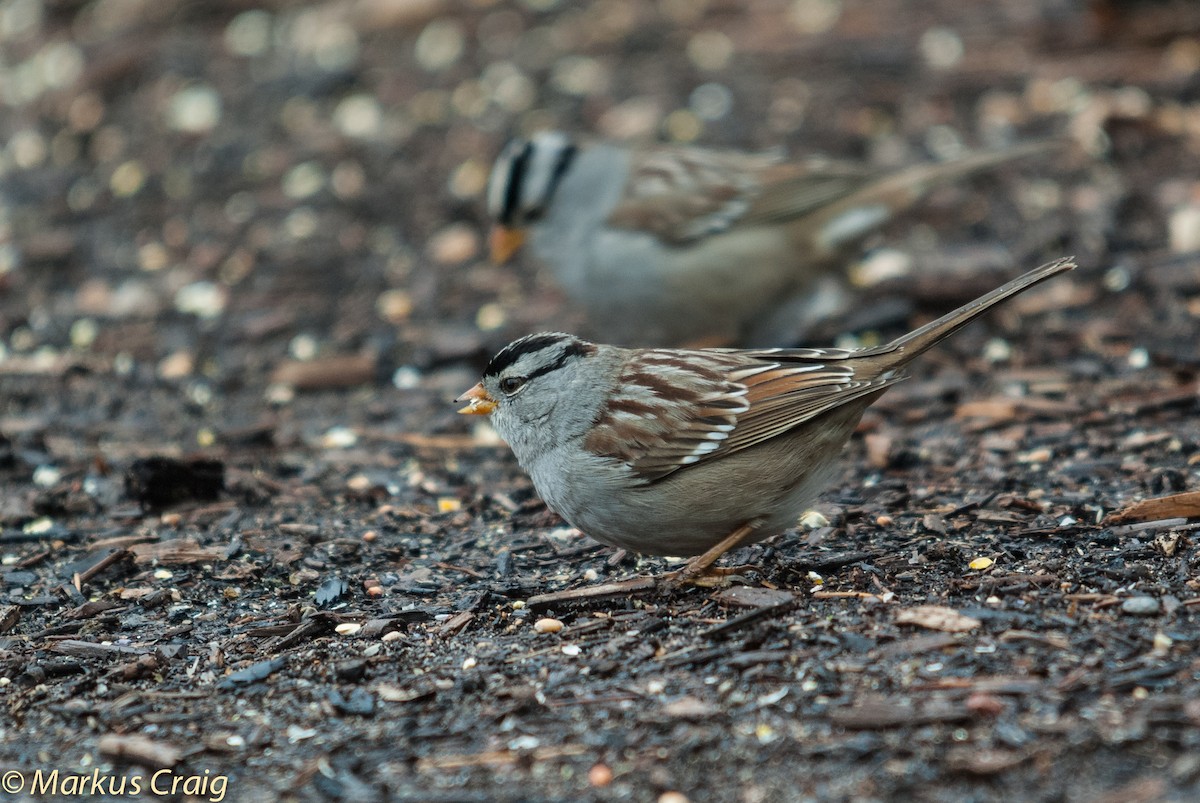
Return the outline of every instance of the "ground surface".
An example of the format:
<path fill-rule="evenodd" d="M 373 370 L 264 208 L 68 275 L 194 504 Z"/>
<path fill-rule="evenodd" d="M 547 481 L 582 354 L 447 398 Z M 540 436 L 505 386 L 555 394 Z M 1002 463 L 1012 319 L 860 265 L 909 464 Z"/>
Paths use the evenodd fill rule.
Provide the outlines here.
<path fill-rule="evenodd" d="M 1200 783 L 1200 610 L 1193 498 L 1110 517 L 1140 500 L 1200 490 L 1200 257 L 1200 12 L 1189 2 L 807 0 L 753 3 L 385 0 L 238 2 L 3 0 L 0 12 L 0 542 L 0 766 L 147 779 L 161 765 L 183 778 L 227 776 L 226 800 L 652 800 L 673 791 L 693 800 L 1192 800 Z M 479 192 L 490 159 L 510 132 L 542 125 L 753 148 L 778 146 L 897 165 L 1027 138 L 1070 134 L 1077 152 L 946 189 L 871 243 L 917 257 L 911 278 L 858 291 L 872 327 L 890 336 L 1012 274 L 1063 254 L 1077 254 L 1081 270 L 1003 308 L 929 356 L 867 416 L 819 508 L 827 520 L 736 555 L 754 567 L 732 586 L 537 606 L 531 598 L 664 569 L 589 542 L 547 513 L 507 451 L 446 403 L 473 382 L 486 354 L 519 332 L 572 323 L 551 282 L 527 263 L 499 270 L 482 260 Z M 566 624 L 554 634 L 534 630 L 543 616 Z"/>

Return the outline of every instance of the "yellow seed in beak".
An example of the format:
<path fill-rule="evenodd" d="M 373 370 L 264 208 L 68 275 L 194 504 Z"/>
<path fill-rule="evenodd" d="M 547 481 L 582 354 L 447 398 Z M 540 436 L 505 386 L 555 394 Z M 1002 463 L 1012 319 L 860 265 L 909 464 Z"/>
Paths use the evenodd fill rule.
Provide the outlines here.
<path fill-rule="evenodd" d="M 468 402 L 467 406 L 458 410 L 458 414 L 471 415 L 486 415 L 492 413 L 496 406 L 496 402 L 483 387 L 481 382 L 476 385 L 456 399 L 456 403 Z"/>

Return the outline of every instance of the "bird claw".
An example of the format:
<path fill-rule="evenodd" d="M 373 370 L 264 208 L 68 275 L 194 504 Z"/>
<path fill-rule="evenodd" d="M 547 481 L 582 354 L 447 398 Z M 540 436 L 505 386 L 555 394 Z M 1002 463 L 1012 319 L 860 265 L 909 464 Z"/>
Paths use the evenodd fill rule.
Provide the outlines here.
<path fill-rule="evenodd" d="M 758 567 L 748 564 L 731 567 L 702 567 L 697 570 L 687 565 L 680 569 L 668 573 L 660 577 L 659 582 L 664 589 L 671 590 L 678 590 L 685 586 L 693 586 L 701 588 L 721 588 L 730 585 L 735 577 L 740 577 L 746 570 L 753 570 Z"/>

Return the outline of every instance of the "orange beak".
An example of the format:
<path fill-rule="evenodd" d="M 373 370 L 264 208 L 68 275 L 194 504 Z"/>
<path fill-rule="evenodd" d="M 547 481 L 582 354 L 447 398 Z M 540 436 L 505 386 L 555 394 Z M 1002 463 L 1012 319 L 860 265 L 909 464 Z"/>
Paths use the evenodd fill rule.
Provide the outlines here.
<path fill-rule="evenodd" d="M 522 246 L 525 240 L 525 230 L 512 228 L 499 225 L 493 225 L 489 235 L 489 248 L 492 262 L 497 265 L 502 265 L 508 262 Z"/>
<path fill-rule="evenodd" d="M 458 410 L 458 414 L 471 415 L 486 415 L 492 413 L 496 406 L 496 402 L 483 387 L 481 383 L 478 383 L 454 401 L 457 403 L 468 402 L 467 406 Z"/>

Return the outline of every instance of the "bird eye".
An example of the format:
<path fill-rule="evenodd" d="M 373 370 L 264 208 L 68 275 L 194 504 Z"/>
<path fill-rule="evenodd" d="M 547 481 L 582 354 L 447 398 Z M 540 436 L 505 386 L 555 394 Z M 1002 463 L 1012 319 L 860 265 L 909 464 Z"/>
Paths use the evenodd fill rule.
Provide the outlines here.
<path fill-rule="evenodd" d="M 502 379 L 499 384 L 500 388 L 504 393 L 509 394 L 515 393 L 518 390 L 525 384 L 527 378 L 518 376 L 510 376 Z"/>

